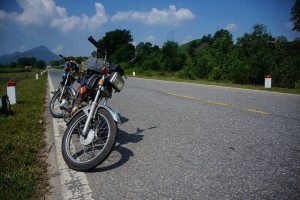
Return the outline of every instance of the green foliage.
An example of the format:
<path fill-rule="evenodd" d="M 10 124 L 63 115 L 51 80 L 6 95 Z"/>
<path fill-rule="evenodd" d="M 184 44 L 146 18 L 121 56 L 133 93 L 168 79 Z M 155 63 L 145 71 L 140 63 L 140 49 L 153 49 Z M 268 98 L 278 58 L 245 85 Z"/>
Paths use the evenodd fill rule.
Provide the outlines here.
<path fill-rule="evenodd" d="M 60 66 L 61 63 L 60 60 L 53 60 L 55 61 L 50 61 L 50 64 L 52 67 L 56 66 Z"/>
<path fill-rule="evenodd" d="M 177 51 L 179 46 L 178 43 L 171 41 L 167 41 L 163 46 L 161 51 L 162 53 L 163 60 L 164 70 L 169 71 L 177 71 L 181 69 L 184 65 L 186 58 L 184 54 Z"/>
<path fill-rule="evenodd" d="M 101 46 L 109 50 L 109 61 L 118 63 L 123 62 L 128 62 L 134 55 L 139 58 L 138 65 L 142 73 L 152 76 L 154 71 L 161 73 L 174 73 L 178 78 L 189 79 L 204 79 L 212 81 L 227 82 L 238 84 L 263 85 L 265 75 L 269 74 L 273 76 L 272 86 L 294 88 L 300 80 L 300 41 L 296 39 L 294 42 L 288 42 L 286 37 L 282 36 L 275 38 L 268 31 L 266 26 L 262 24 L 255 24 L 250 33 L 246 33 L 234 43 L 232 34 L 227 30 L 222 29 L 213 34 L 204 35 L 201 39 L 195 40 L 181 46 L 177 43 L 173 41 L 168 41 L 164 43 L 161 49 L 157 46 L 153 46 L 150 42 L 142 42 L 137 45 L 134 53 L 134 48 L 130 42 L 133 40 L 129 30 L 117 30 L 106 33 L 105 37 L 98 41 Z"/>
<path fill-rule="evenodd" d="M 123 30 L 117 29 L 113 31 L 111 31 L 106 33 L 104 37 L 98 41 L 99 45 L 100 46 L 107 51 L 108 57 L 109 62 L 114 63 L 124 61 L 123 59 L 126 59 L 134 57 L 134 49 L 132 44 L 131 43 L 133 40 L 132 36 L 129 30 Z M 93 52 L 92 55 L 95 56 L 95 52 Z M 124 56 L 122 55 L 125 54 Z"/>
<path fill-rule="evenodd" d="M 27 57 L 22 57 L 17 60 L 19 65 L 24 67 L 27 66 L 35 66 L 35 65 L 37 61 L 38 60 L 34 57 L 29 57 L 31 58 Z"/>
<path fill-rule="evenodd" d="M 115 53 L 115 56 L 113 60 L 114 63 L 118 63 L 124 61 L 128 61 L 133 58 L 133 56 L 135 53 L 135 46 L 134 48 L 133 44 L 130 43 L 122 45 Z"/>
<path fill-rule="evenodd" d="M 300 0 L 296 0 L 294 5 L 291 10 L 291 15 L 290 19 L 293 23 L 294 25 L 293 29 L 294 31 L 298 31 L 299 33 L 300 29 Z"/>
<path fill-rule="evenodd" d="M 37 60 L 36 67 L 39 69 L 45 69 L 46 68 L 46 64 L 45 61 L 41 60 L 39 60 L 38 62 Z"/>

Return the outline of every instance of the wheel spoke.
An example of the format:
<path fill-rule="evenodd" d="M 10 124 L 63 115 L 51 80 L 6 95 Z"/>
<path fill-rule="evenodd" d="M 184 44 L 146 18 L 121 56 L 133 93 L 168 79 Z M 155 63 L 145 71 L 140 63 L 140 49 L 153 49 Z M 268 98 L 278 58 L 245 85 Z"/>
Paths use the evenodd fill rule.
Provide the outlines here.
<path fill-rule="evenodd" d="M 89 127 L 95 131 L 95 135 L 93 141 L 88 145 L 84 145 L 80 143 L 80 136 L 83 130 L 87 117 L 85 116 L 80 119 L 74 127 L 71 134 L 69 136 L 69 146 L 68 150 L 70 151 L 69 153 L 75 161 L 79 163 L 86 162 L 87 162 L 94 158 L 101 153 L 106 144 L 108 140 L 108 137 L 110 130 L 107 119 L 105 118 L 101 115 L 99 115 L 97 120 Z"/>

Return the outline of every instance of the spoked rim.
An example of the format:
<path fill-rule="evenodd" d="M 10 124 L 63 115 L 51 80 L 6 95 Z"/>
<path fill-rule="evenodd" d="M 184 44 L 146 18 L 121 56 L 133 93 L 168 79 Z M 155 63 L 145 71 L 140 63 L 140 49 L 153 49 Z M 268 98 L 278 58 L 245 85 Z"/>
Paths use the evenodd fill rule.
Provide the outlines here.
<path fill-rule="evenodd" d="M 95 158 L 104 150 L 109 138 L 110 134 L 110 127 L 109 122 L 107 118 L 99 113 L 98 118 L 95 122 L 90 125 L 90 130 L 85 138 L 81 135 L 87 118 L 87 116 L 85 115 L 78 119 L 76 123 L 75 122 L 68 133 L 66 140 L 66 151 L 68 155 L 74 162 L 79 163 L 86 163 L 93 160 Z M 91 137 L 93 139 L 87 139 Z"/>
<path fill-rule="evenodd" d="M 61 92 L 57 94 L 55 99 L 51 104 L 52 110 L 55 115 L 58 115 L 63 116 L 64 114 L 63 110 L 60 109 L 60 105 L 59 98 L 61 94 Z M 73 96 L 68 90 L 64 95 L 63 93 L 62 99 L 65 99 L 70 105 L 71 99 L 72 101 Z"/>
<path fill-rule="evenodd" d="M 53 102 L 51 106 L 52 106 L 52 108 L 53 112 L 57 115 L 63 115 L 63 113 L 61 109 L 60 108 L 59 96 L 61 95 L 57 95 L 57 97 L 56 97 L 54 102 Z"/>

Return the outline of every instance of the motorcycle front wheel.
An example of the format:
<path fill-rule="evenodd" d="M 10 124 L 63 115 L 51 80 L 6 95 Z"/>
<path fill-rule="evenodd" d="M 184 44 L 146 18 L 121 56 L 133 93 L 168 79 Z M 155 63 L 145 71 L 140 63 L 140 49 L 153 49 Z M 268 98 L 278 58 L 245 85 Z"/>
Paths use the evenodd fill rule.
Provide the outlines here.
<path fill-rule="evenodd" d="M 86 137 L 82 137 L 82 132 L 87 119 L 87 115 L 82 111 L 75 116 L 70 122 L 63 136 L 61 149 L 63 157 L 68 166 L 72 169 L 79 171 L 87 171 L 91 170 L 101 164 L 109 156 L 113 149 L 115 145 L 117 137 L 117 125 L 110 113 L 106 110 L 101 108 L 97 111 L 95 119 L 91 123 Z"/>
<path fill-rule="evenodd" d="M 61 95 L 61 90 L 59 90 L 55 92 L 51 99 L 49 108 L 51 115 L 55 118 L 62 118 L 63 116 L 63 112 L 60 108 L 60 104 L 59 99 Z M 70 104 L 71 100 L 73 99 L 73 95 L 72 91 L 68 88 L 67 87 L 65 94 L 63 94 L 62 99 L 64 99 Z"/>

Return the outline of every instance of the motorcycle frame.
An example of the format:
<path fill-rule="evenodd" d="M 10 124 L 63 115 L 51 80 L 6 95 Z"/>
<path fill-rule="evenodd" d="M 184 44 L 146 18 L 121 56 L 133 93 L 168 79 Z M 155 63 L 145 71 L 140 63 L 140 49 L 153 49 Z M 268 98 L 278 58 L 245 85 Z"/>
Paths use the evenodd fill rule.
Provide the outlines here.
<path fill-rule="evenodd" d="M 102 85 L 106 77 L 107 76 L 103 75 L 99 82 L 99 86 L 98 86 L 96 95 L 91 105 L 86 106 L 77 111 L 66 124 L 68 127 L 69 122 L 74 118 L 81 112 L 83 111 L 87 117 L 87 121 L 85 123 L 82 133 L 83 136 L 86 136 L 88 132 L 90 123 L 91 123 L 91 120 L 95 118 L 97 113 L 98 109 L 102 108 L 106 110 L 110 113 L 113 118 L 115 122 L 121 124 L 121 121 L 119 115 L 112 109 L 108 106 L 107 107 L 108 98 L 106 97 L 104 101 L 101 101 L 100 95 L 103 88 L 103 85 Z"/>

